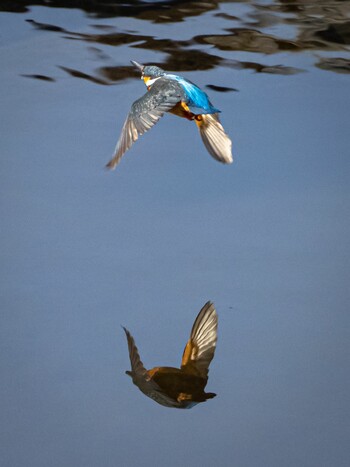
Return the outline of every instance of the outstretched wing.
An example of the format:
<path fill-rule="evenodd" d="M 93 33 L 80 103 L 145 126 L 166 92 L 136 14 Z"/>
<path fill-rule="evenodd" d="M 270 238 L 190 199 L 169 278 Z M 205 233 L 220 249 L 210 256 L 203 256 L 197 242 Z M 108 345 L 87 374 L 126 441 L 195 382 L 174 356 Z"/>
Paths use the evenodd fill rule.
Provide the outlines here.
<path fill-rule="evenodd" d="M 147 371 L 144 367 L 139 355 L 137 347 L 136 347 L 134 339 L 127 329 L 123 327 L 124 330 L 126 335 L 128 344 L 129 354 L 131 365 L 131 374 L 128 372 L 126 372 L 132 376 L 132 374 L 139 376 L 144 376 L 147 372 Z"/>
<path fill-rule="evenodd" d="M 165 392 L 149 375 L 147 371 L 144 367 L 139 355 L 134 339 L 127 329 L 123 327 L 127 338 L 131 367 L 132 370 L 125 373 L 132 377 L 134 384 L 136 384 L 142 392 L 160 404 L 169 407 L 181 407 L 180 403 Z"/>
<path fill-rule="evenodd" d="M 212 302 L 207 302 L 199 313 L 193 325 L 189 341 L 188 341 L 183 354 L 181 366 L 181 369 L 187 372 L 198 375 L 203 378 L 207 379 L 209 365 L 214 356 L 217 339 L 217 332 L 218 320 L 215 308 Z"/>
<path fill-rule="evenodd" d="M 125 122 L 112 159 L 108 162 L 107 167 L 110 169 L 114 169 L 123 155 L 139 137 L 155 125 L 164 113 L 172 109 L 183 97 L 183 91 L 180 85 L 175 81 L 160 78 L 155 81 L 150 90 L 142 97 L 134 102 Z"/>

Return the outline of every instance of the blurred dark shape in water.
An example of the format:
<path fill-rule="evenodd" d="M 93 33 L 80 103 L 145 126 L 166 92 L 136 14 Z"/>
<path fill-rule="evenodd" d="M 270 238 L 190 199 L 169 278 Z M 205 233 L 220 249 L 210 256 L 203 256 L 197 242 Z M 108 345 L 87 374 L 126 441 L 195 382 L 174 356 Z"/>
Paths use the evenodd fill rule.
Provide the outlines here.
<path fill-rule="evenodd" d="M 84 79 L 92 82 L 96 84 L 100 84 L 105 85 L 110 84 L 98 78 L 97 78 L 90 75 L 77 70 L 62 66 L 59 66 L 60 70 L 61 69 L 70 75 L 74 77 L 76 77 Z"/>
<path fill-rule="evenodd" d="M 219 92 L 227 92 L 238 91 L 237 89 L 229 87 L 226 87 L 213 85 L 208 84 L 210 85 L 206 85 L 206 88 Z"/>
<path fill-rule="evenodd" d="M 92 54 L 93 54 L 96 60 L 106 60 L 110 59 L 110 56 L 108 55 L 102 50 L 100 48 L 91 46 L 92 47 L 88 47 L 88 51 Z"/>
<path fill-rule="evenodd" d="M 199 313 L 192 327 L 191 334 L 184 350 L 180 369 L 171 367 L 156 367 L 147 371 L 141 360 L 134 340 L 128 330 L 124 328 L 128 343 L 129 354 L 131 365 L 131 371 L 125 371 L 132 378 L 133 382 L 144 394 L 163 406 L 182 409 L 188 409 L 217 395 L 213 393 L 205 393 L 205 389 L 208 379 L 209 366 L 214 356 L 216 346 L 218 319 L 213 303 L 207 302 Z"/>
<path fill-rule="evenodd" d="M 37 28 L 36 29 L 49 31 L 54 32 L 66 32 L 66 30 L 64 28 L 50 24 L 45 23 L 41 23 L 36 21 L 32 19 L 26 19 L 26 22 L 31 23 L 33 27 Z"/>
<path fill-rule="evenodd" d="M 350 43 L 350 22 L 346 22 L 342 23 L 338 23 L 330 24 L 324 31 L 319 31 L 315 34 L 317 35 L 326 41 L 340 44 L 344 44 L 349 45 Z"/>
<path fill-rule="evenodd" d="M 276 53 L 284 50 L 295 51 L 301 48 L 299 44 L 293 41 L 276 38 L 270 35 L 264 34 L 252 29 L 235 28 L 229 30 L 231 34 L 209 35 L 205 35 L 197 36 L 193 39 L 198 43 L 203 44 L 211 44 L 216 46 L 219 50 L 230 51 L 247 51 L 268 54 Z"/>
<path fill-rule="evenodd" d="M 22 74 L 21 76 L 29 78 L 36 79 L 43 81 L 53 82 L 56 80 L 53 78 L 45 75 L 35 74 Z"/>
<path fill-rule="evenodd" d="M 316 63 L 316 66 L 321 69 L 328 70 L 340 73 L 350 73 L 350 59 L 338 58 L 334 57 L 336 58 L 320 58 L 318 63 Z"/>
<path fill-rule="evenodd" d="M 256 62 L 240 61 L 230 61 L 224 60 L 222 65 L 230 68 L 239 69 L 251 69 L 258 73 L 266 73 L 284 75 L 290 75 L 299 73 L 304 72 L 304 70 L 292 67 L 288 67 L 283 65 L 266 65 L 260 64 Z"/>
<path fill-rule="evenodd" d="M 124 81 L 131 78 L 139 78 L 139 74 L 136 73 L 133 67 L 129 66 L 106 66 L 98 69 L 96 72 L 104 78 L 108 79 L 110 83 L 115 83 L 120 81 Z"/>

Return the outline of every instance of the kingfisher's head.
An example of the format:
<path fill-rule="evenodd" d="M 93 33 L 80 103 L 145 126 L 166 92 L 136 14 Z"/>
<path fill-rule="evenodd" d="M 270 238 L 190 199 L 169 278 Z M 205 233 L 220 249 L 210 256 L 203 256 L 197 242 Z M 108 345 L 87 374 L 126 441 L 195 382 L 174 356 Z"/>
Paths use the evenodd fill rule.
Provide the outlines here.
<path fill-rule="evenodd" d="M 159 78 L 165 74 L 164 70 L 156 66 L 150 65 L 152 66 L 146 66 L 142 65 L 135 61 L 131 61 L 132 64 L 140 71 L 141 71 L 141 79 L 143 79 L 146 85 L 147 86 L 151 86 L 154 82 L 155 80 Z"/>

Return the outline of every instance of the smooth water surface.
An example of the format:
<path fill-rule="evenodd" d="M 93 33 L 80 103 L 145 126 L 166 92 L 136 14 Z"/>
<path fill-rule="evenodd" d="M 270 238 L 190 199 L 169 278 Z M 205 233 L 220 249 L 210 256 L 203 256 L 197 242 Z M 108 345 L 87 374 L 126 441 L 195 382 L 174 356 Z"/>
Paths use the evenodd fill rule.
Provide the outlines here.
<path fill-rule="evenodd" d="M 28 2 L 7 3 L 0 13 L 1 215 L 1 465 L 8 467 L 129 466 L 345 467 L 349 465 L 349 213 L 349 138 L 350 104 L 349 1 L 271 2 L 126 2 L 122 4 L 89 2 L 86 11 L 70 8 L 81 2 L 50 2 L 51 8 Z M 110 158 L 132 102 L 147 90 L 128 60 L 155 64 L 187 77 L 207 91 L 214 105 L 222 110 L 221 121 L 233 141 L 234 164 L 223 166 L 208 155 L 193 123 L 168 115 L 134 144 L 113 173 L 103 167 Z M 140 393 L 125 373 L 130 367 L 123 325 L 134 335 L 145 366 L 178 366 L 195 317 L 207 300 L 214 301 L 219 317 L 219 342 L 210 369 L 207 390 L 218 396 L 189 410 L 167 409 Z"/>

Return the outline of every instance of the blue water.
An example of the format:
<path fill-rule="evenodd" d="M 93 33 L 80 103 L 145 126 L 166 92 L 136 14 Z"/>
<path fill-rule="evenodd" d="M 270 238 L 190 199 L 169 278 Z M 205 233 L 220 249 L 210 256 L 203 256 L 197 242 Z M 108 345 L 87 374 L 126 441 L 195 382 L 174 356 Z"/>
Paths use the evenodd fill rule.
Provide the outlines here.
<path fill-rule="evenodd" d="M 10 467 L 79 466 L 185 466 L 292 467 L 347 466 L 349 457 L 349 334 L 349 117 L 349 74 L 315 67 L 320 58 L 350 58 L 347 44 L 323 50 L 302 49 L 273 51 L 224 50 L 210 43 L 181 46 L 179 52 L 143 47 L 140 37 L 188 41 L 194 35 L 226 34 L 229 27 L 246 27 L 255 14 L 269 22 L 253 28 L 292 41 L 297 37 L 300 17 L 289 13 L 266 13 L 257 6 L 229 1 L 203 14 L 185 17 L 183 22 L 159 23 L 145 17 L 97 18 L 78 10 L 32 7 L 25 13 L 0 12 L 1 190 L 1 401 L 2 465 Z M 132 102 L 146 91 L 140 78 L 113 80 L 101 72 L 102 67 L 129 67 L 129 60 L 166 65 L 169 55 L 179 60 L 191 48 L 222 58 L 217 64 L 204 57 L 193 67 L 166 70 L 179 73 L 200 86 L 221 111 L 221 121 L 233 141 L 234 164 L 225 167 L 209 157 L 192 122 L 168 115 L 132 146 L 113 173 L 105 170 Z M 219 317 L 219 339 L 206 390 L 218 396 L 187 411 L 164 408 L 139 392 L 124 372 L 131 368 L 122 324 L 133 333 L 146 368 L 161 365 L 178 366 L 195 317 L 207 299 L 214 301 Z M 112 31 L 136 34 L 136 42 L 107 45 L 90 37 L 111 31 L 97 26 L 110 26 Z M 293 73 L 257 72 L 252 68 L 232 66 L 236 62 L 288 67 Z M 26 19 L 55 25 L 85 37 L 35 28 Z M 108 85 L 74 77 L 61 66 L 105 81 Z M 205 88 L 209 84 L 238 90 L 224 93 Z M 53 80 L 46 81 L 22 75 L 41 75 Z"/>

